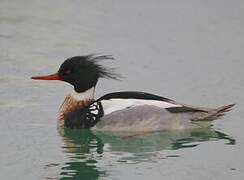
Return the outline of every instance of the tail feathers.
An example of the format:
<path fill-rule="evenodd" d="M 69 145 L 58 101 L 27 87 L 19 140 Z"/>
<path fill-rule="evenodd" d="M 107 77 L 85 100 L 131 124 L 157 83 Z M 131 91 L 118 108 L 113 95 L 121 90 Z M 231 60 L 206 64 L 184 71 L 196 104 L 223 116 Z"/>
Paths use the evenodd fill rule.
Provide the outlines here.
<path fill-rule="evenodd" d="M 219 107 L 219 108 L 209 110 L 207 113 L 207 115 L 205 115 L 201 118 L 197 118 L 193 120 L 197 121 L 211 121 L 217 119 L 218 119 L 224 116 L 226 112 L 230 111 L 235 104 L 230 104 L 228 105 Z"/>
<path fill-rule="evenodd" d="M 230 111 L 235 104 L 229 104 L 229 105 L 218 107 L 220 108 L 215 109 L 212 111 L 210 111 L 211 114 L 205 119 L 207 120 L 213 120 L 218 119 L 224 116 L 226 112 Z"/>
<path fill-rule="evenodd" d="M 219 108 L 218 107 L 218 112 L 227 112 L 233 109 L 231 109 L 234 105 L 235 107 L 235 104 L 231 104 L 229 105 L 223 106 Z"/>

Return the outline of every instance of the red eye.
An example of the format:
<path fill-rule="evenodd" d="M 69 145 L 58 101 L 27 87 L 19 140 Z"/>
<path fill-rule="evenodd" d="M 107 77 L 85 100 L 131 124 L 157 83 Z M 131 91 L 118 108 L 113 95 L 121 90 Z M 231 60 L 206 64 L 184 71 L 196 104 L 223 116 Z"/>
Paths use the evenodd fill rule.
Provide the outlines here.
<path fill-rule="evenodd" d="M 69 69 L 65 71 L 65 74 L 68 75 L 71 73 L 71 69 L 70 71 Z"/>

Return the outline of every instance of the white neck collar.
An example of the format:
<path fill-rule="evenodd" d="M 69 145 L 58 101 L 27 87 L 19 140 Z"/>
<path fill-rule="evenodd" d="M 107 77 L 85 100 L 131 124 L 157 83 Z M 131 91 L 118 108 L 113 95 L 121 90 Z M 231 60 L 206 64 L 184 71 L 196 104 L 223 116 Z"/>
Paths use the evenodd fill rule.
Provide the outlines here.
<path fill-rule="evenodd" d="M 94 97 L 95 87 L 93 87 L 89 89 L 84 92 L 79 93 L 74 91 L 75 92 L 71 93 L 71 97 L 76 100 L 79 101 L 90 99 L 94 99 Z"/>

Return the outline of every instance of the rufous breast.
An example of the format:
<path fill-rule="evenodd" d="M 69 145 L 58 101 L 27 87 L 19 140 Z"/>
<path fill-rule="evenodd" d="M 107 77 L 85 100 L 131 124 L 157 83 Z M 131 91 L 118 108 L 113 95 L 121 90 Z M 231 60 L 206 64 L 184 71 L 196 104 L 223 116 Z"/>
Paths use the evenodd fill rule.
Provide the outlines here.
<path fill-rule="evenodd" d="M 75 99 L 70 95 L 68 95 L 63 102 L 59 109 L 58 114 L 58 118 L 59 126 L 64 126 L 64 124 L 65 118 L 64 120 L 65 115 L 79 108 L 81 108 L 81 109 L 87 106 L 94 101 L 94 99 L 90 99 L 89 97 L 89 99 L 79 100 L 79 101 Z"/>

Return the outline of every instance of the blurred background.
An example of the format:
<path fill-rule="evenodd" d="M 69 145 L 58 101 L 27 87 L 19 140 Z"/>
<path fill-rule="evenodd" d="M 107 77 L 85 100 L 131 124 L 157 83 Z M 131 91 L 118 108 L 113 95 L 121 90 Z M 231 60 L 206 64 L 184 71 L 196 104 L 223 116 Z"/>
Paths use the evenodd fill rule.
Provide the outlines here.
<path fill-rule="evenodd" d="M 244 2 L 240 0 L 231 1 L 225 0 L 189 0 L 185 1 L 155 0 L 151 1 L 143 0 L 126 1 L 98 0 L 91 1 L 85 0 L 41 0 L 0 0 L 0 7 L 0 127 L 0 176 L 4 179 L 57 179 L 82 178 L 85 172 L 87 179 L 149 179 L 203 179 L 242 179 L 244 175 L 244 160 L 243 156 L 244 144 L 243 121 L 244 113 L 243 108 L 244 97 L 243 93 L 244 83 L 243 61 L 244 53 Z M 174 99 L 180 102 L 201 106 L 215 107 L 231 103 L 237 104 L 233 111 L 227 114 L 224 119 L 214 123 L 213 129 L 196 136 L 191 133 L 184 134 L 188 139 L 187 143 L 197 142 L 198 146 L 184 149 L 172 147 L 172 143 L 178 142 L 180 135 L 168 135 L 167 143 L 156 149 L 150 150 L 155 158 L 145 162 L 124 160 L 124 156 L 134 156 L 139 154 L 128 149 L 135 148 L 155 147 L 161 140 L 151 136 L 136 140 L 136 146 L 131 146 L 130 141 L 124 144 L 123 149 L 110 148 L 114 145 L 118 146 L 123 139 L 119 138 L 117 143 L 112 143 L 117 139 L 106 135 L 95 135 L 90 132 L 84 135 L 72 132 L 58 132 L 56 125 L 56 113 L 65 95 L 72 91 L 72 86 L 62 82 L 43 82 L 33 81 L 29 78 L 34 75 L 47 74 L 56 72 L 63 61 L 67 58 L 78 55 L 85 55 L 95 53 L 114 55 L 115 61 L 102 61 L 104 65 L 115 68 L 124 77 L 122 81 L 100 80 L 96 92 L 96 97 L 113 91 L 130 90 L 146 91 Z M 95 141 L 87 144 L 75 138 L 83 136 Z M 71 144 L 79 149 L 74 151 L 66 151 Z M 90 150 L 82 153 L 79 148 L 84 146 Z M 157 139 L 156 144 L 144 143 L 153 141 Z M 219 141 L 209 141 L 213 138 Z M 147 155 L 142 159 L 148 159 Z"/>

